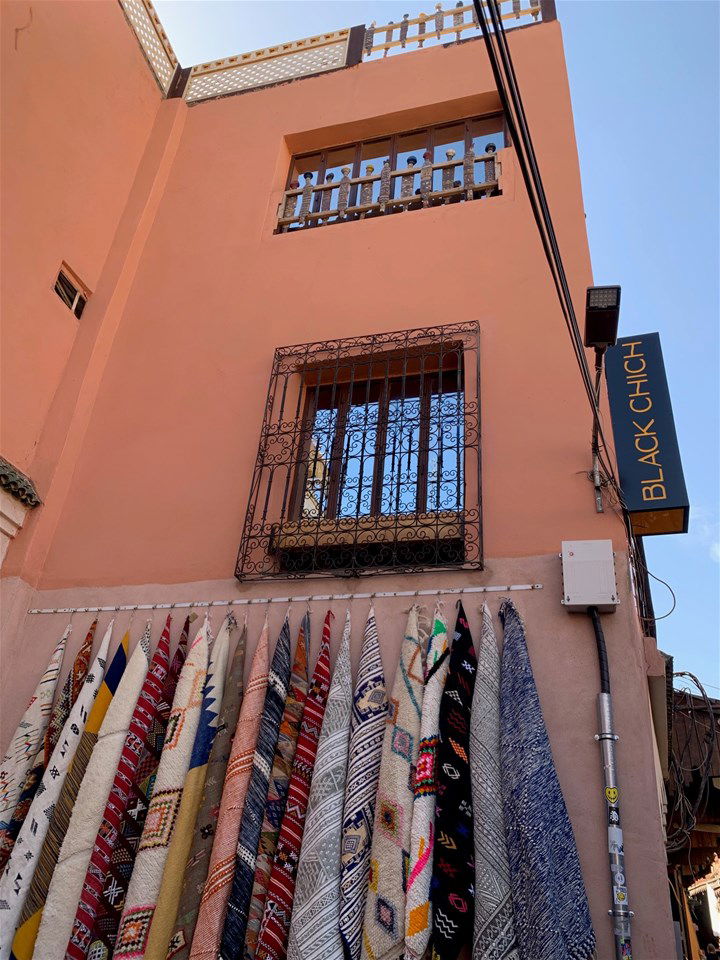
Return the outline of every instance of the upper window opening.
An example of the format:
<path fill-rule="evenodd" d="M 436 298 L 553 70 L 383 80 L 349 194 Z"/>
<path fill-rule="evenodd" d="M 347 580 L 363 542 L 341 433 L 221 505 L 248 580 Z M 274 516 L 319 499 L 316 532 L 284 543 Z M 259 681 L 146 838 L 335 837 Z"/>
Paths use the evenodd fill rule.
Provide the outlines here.
<path fill-rule="evenodd" d="M 89 295 L 89 291 L 68 266 L 63 261 L 53 289 L 78 319 L 82 316 Z"/>
<path fill-rule="evenodd" d="M 480 566 L 478 383 L 478 325 L 458 324 L 285 348 L 276 351 L 237 571 L 239 579 L 331 573 L 350 576 L 369 571 Z"/>
<path fill-rule="evenodd" d="M 278 213 L 278 232 L 288 232 L 340 222 L 489 197 L 499 194 L 500 163 L 496 154 L 508 143 L 502 114 L 468 119 L 397 134 L 391 137 L 357 142 L 310 154 L 293 156 L 285 191 Z"/>

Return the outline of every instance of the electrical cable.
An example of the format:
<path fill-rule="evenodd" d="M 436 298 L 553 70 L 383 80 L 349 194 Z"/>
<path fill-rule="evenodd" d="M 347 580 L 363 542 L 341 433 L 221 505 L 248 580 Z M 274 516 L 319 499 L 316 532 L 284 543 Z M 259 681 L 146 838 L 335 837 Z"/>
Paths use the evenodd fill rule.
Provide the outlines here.
<path fill-rule="evenodd" d="M 600 678 L 601 693 L 606 694 L 610 694 L 610 685 L 608 659 L 605 641 L 598 609 L 596 606 L 589 606 L 587 611 L 592 623 L 595 635 L 597 648 Z"/>
<path fill-rule="evenodd" d="M 542 179 L 506 35 L 497 0 L 486 0 L 493 28 L 491 33 L 485 13 L 483 0 L 472 0 L 503 109 L 543 248 L 593 416 L 593 436 L 597 430 L 597 442 L 592 444 L 592 452 L 604 474 L 600 476 L 600 488 L 614 493 L 624 512 L 619 515 L 624 527 L 631 566 L 665 585 L 674 597 L 671 611 L 661 617 L 654 617 L 650 592 L 639 576 L 635 576 L 637 592 L 644 609 L 652 612 L 652 617 L 646 617 L 641 609 L 640 616 L 645 624 L 654 623 L 671 615 L 676 607 L 676 597 L 670 585 L 649 571 L 637 548 L 620 485 L 609 457 L 597 392 L 591 376 L 569 286 Z"/>
<path fill-rule="evenodd" d="M 571 296 L 549 210 L 509 52 L 502 22 L 498 14 L 495 0 L 489 0 L 488 6 L 503 65 L 510 82 L 510 95 L 502 75 L 484 12 L 479 0 L 475 0 L 475 7 L 501 101 L 507 116 L 508 124 L 535 219 L 579 368 L 602 443 L 603 450 L 607 450 L 599 408 L 596 400 Z M 602 456 L 602 465 L 608 476 L 615 479 L 612 468 Z"/>
<path fill-rule="evenodd" d="M 674 828 L 667 833 L 666 847 L 669 853 L 678 852 L 690 845 L 690 836 L 706 807 L 710 793 L 712 766 L 720 741 L 719 718 L 702 684 L 695 675 L 687 671 L 673 673 L 673 678 L 688 677 L 699 691 L 699 696 L 691 693 L 689 689 L 676 690 L 672 700 L 673 728 L 676 732 L 680 728 L 675 718 L 682 715 L 689 721 L 685 738 L 682 743 L 677 733 L 671 749 L 668 795 L 672 797 L 672 805 L 668 814 L 668 825 Z M 692 741 L 702 747 L 697 763 L 689 761 Z M 687 780 L 696 787 L 694 800 L 689 797 L 686 786 Z M 704 735 L 699 731 L 700 726 L 705 730 Z M 704 722 L 706 714 L 709 722 Z"/>

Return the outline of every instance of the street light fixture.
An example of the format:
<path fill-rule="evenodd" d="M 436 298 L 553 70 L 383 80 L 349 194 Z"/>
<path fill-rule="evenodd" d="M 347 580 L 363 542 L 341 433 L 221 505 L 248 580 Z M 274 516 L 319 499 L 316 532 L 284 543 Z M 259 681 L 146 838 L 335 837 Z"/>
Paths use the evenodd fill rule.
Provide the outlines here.
<path fill-rule="evenodd" d="M 586 300 L 585 335 L 585 346 L 603 350 L 616 343 L 618 327 L 621 290 L 620 286 L 588 287 Z"/>
<path fill-rule="evenodd" d="M 616 343 L 619 319 L 619 311 L 621 292 L 620 286 L 587 287 L 584 345 L 595 349 L 595 396 L 598 407 L 600 400 L 600 386 L 604 354 L 608 346 L 612 346 Z M 593 456 L 592 479 L 595 492 L 596 511 L 600 513 L 604 512 L 602 500 L 602 485 L 600 475 L 599 456 L 598 422 L 596 418 L 593 423 L 592 442 L 592 452 Z"/>

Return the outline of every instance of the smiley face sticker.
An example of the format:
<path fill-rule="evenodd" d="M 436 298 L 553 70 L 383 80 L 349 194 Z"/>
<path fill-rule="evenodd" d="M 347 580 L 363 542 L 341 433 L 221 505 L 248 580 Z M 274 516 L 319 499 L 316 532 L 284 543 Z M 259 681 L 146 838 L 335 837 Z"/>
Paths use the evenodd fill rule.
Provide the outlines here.
<path fill-rule="evenodd" d="M 607 801 L 611 806 L 617 804 L 619 797 L 619 791 L 617 787 L 606 787 L 605 790 L 605 797 Z"/>

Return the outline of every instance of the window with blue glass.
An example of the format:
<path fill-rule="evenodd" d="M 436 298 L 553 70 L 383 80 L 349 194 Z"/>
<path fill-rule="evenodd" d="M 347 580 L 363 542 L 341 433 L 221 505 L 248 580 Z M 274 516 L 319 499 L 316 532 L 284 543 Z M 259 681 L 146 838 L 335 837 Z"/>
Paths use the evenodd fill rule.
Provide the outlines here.
<path fill-rule="evenodd" d="M 459 567 L 477 569 L 482 567 L 480 491 L 479 420 L 479 327 L 469 321 L 276 349 L 236 573 L 241 580 L 278 576 L 341 575 Z"/>

